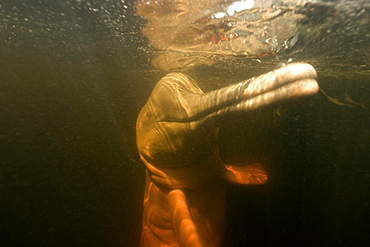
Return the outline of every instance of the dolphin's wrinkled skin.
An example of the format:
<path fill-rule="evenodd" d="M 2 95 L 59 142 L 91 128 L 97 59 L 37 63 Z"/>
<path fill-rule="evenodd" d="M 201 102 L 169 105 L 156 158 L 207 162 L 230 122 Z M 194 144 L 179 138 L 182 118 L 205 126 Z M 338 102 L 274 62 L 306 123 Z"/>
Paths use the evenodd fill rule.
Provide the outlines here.
<path fill-rule="evenodd" d="M 223 180 L 244 184 L 261 184 L 267 181 L 267 175 L 259 164 L 255 164 L 244 167 L 235 167 L 223 164 L 219 154 L 217 143 L 217 130 L 220 125 L 237 118 L 244 118 L 248 122 L 248 115 L 267 107 L 300 98 L 306 98 L 317 93 L 319 89 L 316 79 L 316 71 L 311 65 L 302 63 L 294 63 L 260 76 L 207 93 L 203 93 L 194 80 L 182 73 L 170 73 L 159 81 L 153 90 L 148 101 L 139 114 L 136 127 L 137 147 L 141 158 L 146 167 L 146 181 L 141 246 L 187 246 L 191 247 L 210 246 L 223 246 L 224 221 L 225 221 Z"/>

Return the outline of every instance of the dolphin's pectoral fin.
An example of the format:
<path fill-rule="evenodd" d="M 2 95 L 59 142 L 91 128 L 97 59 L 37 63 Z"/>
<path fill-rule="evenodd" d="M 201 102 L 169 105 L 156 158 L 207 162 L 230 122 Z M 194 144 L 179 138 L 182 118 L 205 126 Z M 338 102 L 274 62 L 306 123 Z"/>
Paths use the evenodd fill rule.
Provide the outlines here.
<path fill-rule="evenodd" d="M 250 185 L 262 184 L 266 183 L 268 179 L 268 177 L 263 166 L 261 164 L 255 163 L 253 164 L 241 167 L 228 165 L 225 165 L 226 170 L 225 175 L 225 177 L 227 181 L 239 184 L 252 184 Z"/>

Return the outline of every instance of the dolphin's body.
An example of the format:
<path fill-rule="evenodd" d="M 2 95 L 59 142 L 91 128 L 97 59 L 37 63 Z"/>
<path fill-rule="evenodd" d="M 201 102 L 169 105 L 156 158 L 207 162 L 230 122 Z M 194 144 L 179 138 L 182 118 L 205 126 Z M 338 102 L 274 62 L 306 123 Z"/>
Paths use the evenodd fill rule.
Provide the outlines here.
<path fill-rule="evenodd" d="M 267 175 L 259 164 L 255 164 L 244 167 L 235 167 L 223 164 L 219 154 L 217 143 L 217 130 L 220 125 L 233 119 L 243 117 L 248 121 L 248 114 L 252 114 L 257 110 L 298 98 L 305 98 L 316 94 L 319 89 L 316 79 L 316 70 L 309 64 L 297 63 L 283 67 L 278 70 L 210 92 L 204 93 L 193 79 L 181 73 L 171 73 L 160 80 L 153 90 L 146 105 L 142 109 L 137 120 L 136 130 L 138 151 L 143 162 L 146 166 L 146 181 L 141 246 L 190 246 L 194 247 L 207 246 L 222 246 L 225 220 L 223 180 L 244 184 L 261 184 L 267 181 Z"/>

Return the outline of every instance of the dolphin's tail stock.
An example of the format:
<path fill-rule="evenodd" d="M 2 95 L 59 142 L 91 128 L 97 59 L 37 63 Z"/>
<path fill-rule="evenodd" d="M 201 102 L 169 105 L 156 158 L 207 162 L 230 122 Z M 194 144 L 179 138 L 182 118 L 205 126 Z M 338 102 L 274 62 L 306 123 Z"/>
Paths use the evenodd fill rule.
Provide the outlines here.
<path fill-rule="evenodd" d="M 220 183 L 215 181 L 205 184 L 200 188 L 196 190 L 187 188 L 180 188 L 170 189 L 153 182 L 147 170 L 146 175 L 146 184 L 144 200 L 143 221 L 142 233 L 140 243 L 140 247 L 221 247 L 224 240 L 225 214 L 225 208 L 224 204 L 225 196 L 224 190 Z"/>
<path fill-rule="evenodd" d="M 224 201 L 224 191 L 219 187 L 218 183 L 211 183 L 204 185 L 203 189 L 194 190 L 186 188 L 182 188 L 170 189 L 155 183 L 147 170 L 146 175 L 146 184 L 144 200 L 143 224 L 140 245 L 142 247 L 214 247 L 219 246 L 223 239 L 224 215 L 224 207 L 222 202 Z"/>
<path fill-rule="evenodd" d="M 203 247 L 194 222 L 193 221 L 187 202 L 185 193 L 181 189 L 177 189 L 171 191 L 168 195 L 170 211 L 172 216 L 172 223 L 174 230 L 175 236 L 177 236 L 180 246 L 189 247 Z"/>

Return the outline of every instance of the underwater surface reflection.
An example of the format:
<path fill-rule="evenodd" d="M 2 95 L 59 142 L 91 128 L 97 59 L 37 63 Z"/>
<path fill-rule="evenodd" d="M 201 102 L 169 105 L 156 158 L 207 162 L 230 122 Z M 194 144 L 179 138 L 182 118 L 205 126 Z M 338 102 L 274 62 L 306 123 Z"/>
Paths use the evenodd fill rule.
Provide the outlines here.
<path fill-rule="evenodd" d="M 247 8 L 238 12 L 231 1 L 218 5 L 218 1 L 206 1 L 206 7 L 202 8 L 203 1 L 169 1 L 179 4 L 155 6 L 155 1 L 146 1 L 152 9 L 139 13 L 137 5 L 145 1 L 108 0 L 34 1 L 21 0 L 16 2 L 2 1 L 0 5 L 0 208 L 0 246 L 139 246 L 145 182 L 145 169 L 136 150 L 135 123 L 140 110 L 145 104 L 156 83 L 170 71 L 186 73 L 198 82 L 203 91 L 208 91 L 274 70 L 292 62 L 308 62 L 316 68 L 321 91 L 310 101 L 295 107 L 280 106 L 247 119 L 227 124 L 219 129 L 219 147 L 222 160 L 229 165 L 259 162 L 267 165 L 268 183 L 258 186 L 226 185 L 226 241 L 229 246 L 287 246 L 362 245 L 370 241 L 369 191 L 370 187 L 369 145 L 370 137 L 369 35 L 370 21 L 369 1 L 254 1 L 262 12 Z M 148 28 L 155 18 L 162 24 L 161 14 L 173 18 L 160 28 L 176 28 L 167 32 L 160 29 L 149 34 Z M 245 50 L 239 40 L 247 39 L 259 49 Z M 267 14 L 276 15 L 268 24 L 267 36 L 263 36 Z"/>

